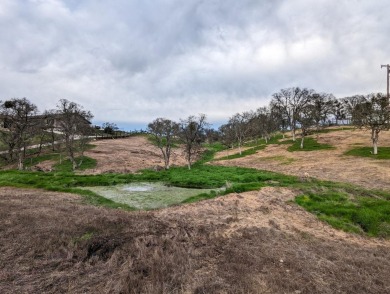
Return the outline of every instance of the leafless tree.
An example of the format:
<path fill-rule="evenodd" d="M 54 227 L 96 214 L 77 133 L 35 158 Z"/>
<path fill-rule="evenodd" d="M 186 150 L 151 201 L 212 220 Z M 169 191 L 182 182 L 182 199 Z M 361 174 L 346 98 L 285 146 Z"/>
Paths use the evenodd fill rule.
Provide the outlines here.
<path fill-rule="evenodd" d="M 54 110 L 45 110 L 43 114 L 43 128 L 47 135 L 48 134 L 49 135 L 51 144 L 52 146 L 52 150 L 55 151 L 56 135 L 56 127 L 55 123 L 56 111 Z"/>
<path fill-rule="evenodd" d="M 228 124 L 224 124 L 219 127 L 220 137 L 221 143 L 227 147 L 226 151 L 227 153 L 227 157 L 229 154 L 229 148 L 233 148 L 233 147 L 235 140 L 235 136 L 234 131 L 231 124 L 227 123 Z"/>
<path fill-rule="evenodd" d="M 292 88 L 281 89 L 278 93 L 273 93 L 273 98 L 271 102 L 271 106 L 276 109 L 278 109 L 287 120 L 292 133 L 293 142 L 295 140 L 295 136 L 297 124 L 297 119 L 300 111 L 304 107 L 309 103 L 311 96 L 314 92 L 314 90 L 305 88 L 294 87 Z"/>
<path fill-rule="evenodd" d="M 188 169 L 191 169 L 192 162 L 195 156 L 200 152 L 202 140 L 204 139 L 204 131 L 208 124 L 206 120 L 206 115 L 201 113 L 198 117 L 194 116 L 189 116 L 187 119 L 181 120 L 180 119 L 178 136 L 184 145 L 185 150 L 184 150 L 187 162 Z"/>
<path fill-rule="evenodd" d="M 334 98 L 333 97 L 331 104 L 332 102 L 331 110 L 331 114 L 334 116 L 336 123 L 337 126 L 340 120 L 345 120 L 346 118 L 346 110 L 344 105 L 341 100 Z"/>
<path fill-rule="evenodd" d="M 231 127 L 233 131 L 235 138 L 235 140 L 238 146 L 240 156 L 242 153 L 242 149 L 241 149 L 243 144 L 250 133 L 252 125 L 251 122 L 255 115 L 253 112 L 243 112 L 242 114 L 238 113 L 234 115 L 229 119 L 228 123 Z"/>
<path fill-rule="evenodd" d="M 261 107 L 256 110 L 255 116 L 253 120 L 253 129 L 255 133 L 265 139 L 266 143 L 268 143 L 268 141 L 271 137 L 272 134 L 280 130 L 281 129 L 280 122 L 278 115 L 279 114 L 275 112 L 269 107 Z"/>
<path fill-rule="evenodd" d="M 354 121 L 358 118 L 355 116 L 360 116 L 360 113 L 356 111 L 358 111 L 357 107 L 358 107 L 363 103 L 364 103 L 366 99 L 364 95 L 353 95 L 355 96 L 346 97 L 341 99 L 345 112 L 347 118 L 351 120 L 352 123 Z"/>
<path fill-rule="evenodd" d="M 309 134 L 311 128 L 315 126 L 317 127 L 317 122 L 316 115 L 318 115 L 318 109 L 317 109 L 315 104 L 313 103 L 311 104 L 307 104 L 303 107 L 301 108 L 299 112 L 296 116 L 296 120 L 300 127 L 301 131 L 301 139 L 300 148 L 303 149 L 304 147 L 304 141 L 305 137 Z"/>
<path fill-rule="evenodd" d="M 163 156 L 165 167 L 167 170 L 170 168 L 170 164 L 171 152 L 174 138 L 178 133 L 179 125 L 175 122 L 168 119 L 160 118 L 156 118 L 153 122 L 148 124 L 148 131 L 152 136 L 154 142 L 161 151 Z"/>
<path fill-rule="evenodd" d="M 354 111 L 353 122 L 356 126 L 363 128 L 369 129 L 371 132 L 371 138 L 373 146 L 373 151 L 372 153 L 376 155 L 378 153 L 378 149 L 379 133 L 383 130 L 390 130 L 390 113 L 389 104 L 386 95 L 379 93 L 376 94 L 370 94 L 365 96 L 361 96 L 360 102 L 354 107 Z"/>
<path fill-rule="evenodd" d="M 310 100 L 308 104 L 312 105 L 309 107 L 311 114 L 313 120 L 317 130 L 319 130 L 321 126 L 323 126 L 328 118 L 332 112 L 333 102 L 335 98 L 332 94 L 322 93 L 313 93 Z"/>
<path fill-rule="evenodd" d="M 26 147 L 30 144 L 32 139 L 36 133 L 36 129 L 38 120 L 34 118 L 38 112 L 37 106 L 25 98 L 13 98 L 13 99 L 5 101 L 0 104 L 0 113 L 3 119 L 4 125 L 5 128 L 1 131 L 1 139 L 8 147 L 9 160 L 13 161 L 13 154 L 16 153 L 18 162 L 18 169 L 21 170 L 24 168 L 24 160 L 26 153 Z"/>
<path fill-rule="evenodd" d="M 81 164 L 82 162 L 76 163 L 76 154 L 78 151 L 82 155 L 89 140 L 89 136 L 91 133 L 90 121 L 93 117 L 90 111 L 84 110 L 82 106 L 78 104 L 62 98 L 57 105 L 56 114 L 56 119 L 58 123 L 57 129 L 61 132 L 64 141 L 67 154 L 72 164 L 73 170 L 77 169 Z"/>

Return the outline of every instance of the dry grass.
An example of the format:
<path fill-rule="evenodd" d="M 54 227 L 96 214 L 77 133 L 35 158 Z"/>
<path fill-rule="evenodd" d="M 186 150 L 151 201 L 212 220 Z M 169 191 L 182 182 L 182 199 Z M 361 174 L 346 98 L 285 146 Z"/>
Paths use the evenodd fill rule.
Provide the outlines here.
<path fill-rule="evenodd" d="M 390 269 L 390 244 L 386 241 L 368 239 L 338 232 L 323 224 L 297 206 L 285 202 L 295 195 L 287 189 L 266 188 L 258 192 L 250 192 L 154 212 L 126 212 L 82 205 L 78 196 L 35 190 L 0 188 L 0 241 L 2 253 L 0 257 L 0 293 L 7 293 L 337 293 L 388 293 L 390 288 L 388 273 Z"/>
<path fill-rule="evenodd" d="M 116 172 L 120 173 L 135 172 L 141 169 L 158 167 L 163 168 L 164 166 L 164 162 L 160 150 L 155 146 L 144 136 L 135 136 L 123 139 L 103 140 L 93 141 L 92 144 L 96 146 L 96 147 L 86 152 L 85 155 L 97 160 L 97 167 L 92 170 L 88 170 L 83 173 L 89 174 L 98 174 L 108 172 Z M 184 165 L 186 164 L 184 156 L 182 154 L 183 150 L 179 149 L 172 149 L 171 160 L 171 165 Z"/>
<path fill-rule="evenodd" d="M 269 145 L 266 149 L 258 151 L 256 154 L 242 158 L 232 160 L 218 161 L 212 163 L 219 165 L 249 167 L 278 172 L 291 175 L 303 176 L 306 173 L 311 177 L 327 180 L 352 183 L 367 188 L 382 189 L 386 190 L 390 188 L 390 165 L 388 160 L 376 160 L 368 158 L 344 155 L 344 152 L 358 146 L 371 146 L 369 130 L 348 130 L 319 134 L 318 142 L 322 144 L 330 144 L 336 148 L 333 150 L 324 150 L 305 152 L 287 152 L 288 145 Z M 390 146 L 390 132 L 381 132 L 380 137 L 379 146 Z M 219 156 L 225 156 L 224 152 L 220 152 Z M 286 159 L 281 162 L 280 158 Z"/>

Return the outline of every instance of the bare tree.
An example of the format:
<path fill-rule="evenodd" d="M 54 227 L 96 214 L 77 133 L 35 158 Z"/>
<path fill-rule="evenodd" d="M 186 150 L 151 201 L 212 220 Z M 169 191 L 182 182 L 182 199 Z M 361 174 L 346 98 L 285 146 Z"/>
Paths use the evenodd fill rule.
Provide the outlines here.
<path fill-rule="evenodd" d="M 278 93 L 273 93 L 273 98 L 271 102 L 272 107 L 278 109 L 287 120 L 292 133 L 293 141 L 295 141 L 295 136 L 297 125 L 297 119 L 300 111 L 305 105 L 309 103 L 311 96 L 314 92 L 314 90 L 305 88 L 294 87 L 292 88 L 281 89 Z"/>
<path fill-rule="evenodd" d="M 346 112 L 345 107 L 341 100 L 334 98 L 333 98 L 331 103 L 332 103 L 331 109 L 331 113 L 334 117 L 337 125 L 340 120 L 345 120 L 346 118 Z"/>
<path fill-rule="evenodd" d="M 56 135 L 56 127 L 55 123 L 56 111 L 54 110 L 45 110 L 43 117 L 44 122 L 43 123 L 43 128 L 46 133 L 49 134 L 50 138 L 51 146 L 52 146 L 52 150 L 55 151 Z"/>
<path fill-rule="evenodd" d="M 220 126 L 219 129 L 221 141 L 221 143 L 227 147 L 226 151 L 227 153 L 227 157 L 229 154 L 229 148 L 233 148 L 233 147 L 235 140 L 235 136 L 234 131 L 231 124 L 227 123 Z"/>
<path fill-rule="evenodd" d="M 206 121 L 206 115 L 201 113 L 198 117 L 194 116 L 189 116 L 187 119 L 181 120 L 180 119 L 178 136 L 183 143 L 185 148 L 184 152 L 187 160 L 188 169 L 191 169 L 192 162 L 194 157 L 198 154 L 201 148 L 201 144 L 204 137 L 204 131 L 208 124 Z"/>
<path fill-rule="evenodd" d="M 366 99 L 364 95 L 353 95 L 355 96 L 346 97 L 341 99 L 345 112 L 347 118 L 351 120 L 351 122 L 356 121 L 360 115 L 360 114 L 357 108 L 358 107 L 363 103 L 364 103 Z"/>
<path fill-rule="evenodd" d="M 313 93 L 308 104 L 312 105 L 309 107 L 311 114 L 313 120 L 317 130 L 318 131 L 322 125 L 324 125 L 329 116 L 332 112 L 333 102 L 335 98 L 332 94 L 322 93 Z"/>
<path fill-rule="evenodd" d="M 252 112 L 243 112 L 242 114 L 238 113 L 231 117 L 229 120 L 228 124 L 230 124 L 235 136 L 235 140 L 238 146 L 240 156 L 242 153 L 242 146 L 245 140 L 248 136 L 250 134 L 251 128 L 251 124 L 252 120 L 254 117 L 254 113 Z"/>
<path fill-rule="evenodd" d="M 32 103 L 26 98 L 15 98 L 5 101 L 0 104 L 0 112 L 4 122 L 4 128 L 1 132 L 1 139 L 8 147 L 9 160 L 13 161 L 13 154 L 16 153 L 18 161 L 18 169 L 21 170 L 24 168 L 24 160 L 26 153 L 26 148 L 29 144 L 36 133 L 36 128 L 38 120 L 33 118 L 35 117 L 38 111 L 36 105 Z"/>
<path fill-rule="evenodd" d="M 280 130 L 280 121 L 278 115 L 279 114 L 275 112 L 269 107 L 261 107 L 256 110 L 255 116 L 253 120 L 253 126 L 254 132 L 261 136 L 261 137 L 265 139 L 265 140 L 267 144 L 269 139 L 270 140 L 272 133 L 276 133 L 275 132 Z"/>
<path fill-rule="evenodd" d="M 353 122 L 356 126 L 367 129 L 371 130 L 371 138 L 373 146 L 373 151 L 372 153 L 376 155 L 378 153 L 378 149 L 379 133 L 383 130 L 390 130 L 390 114 L 389 103 L 387 99 L 386 95 L 379 93 L 376 94 L 370 94 L 365 96 L 361 96 L 360 103 L 355 105 L 354 110 Z"/>
<path fill-rule="evenodd" d="M 168 119 L 160 118 L 156 118 L 153 122 L 148 124 L 148 131 L 152 136 L 154 142 L 161 151 L 163 156 L 165 167 L 168 170 L 170 167 L 170 160 L 172 147 L 174 136 L 178 133 L 179 125 L 175 122 Z"/>
<path fill-rule="evenodd" d="M 315 104 L 314 103 L 312 104 L 308 104 L 301 108 L 299 112 L 296 116 L 296 120 L 300 127 L 301 131 L 301 139 L 300 148 L 303 149 L 304 147 L 304 141 L 305 137 L 309 134 L 310 130 L 313 126 L 317 126 L 317 122 L 316 115 L 318 115 L 318 109 L 317 109 Z"/>
<path fill-rule="evenodd" d="M 64 141 L 67 154 L 72 164 L 73 170 L 77 169 L 81 164 L 82 162 L 76 163 L 76 154 L 78 151 L 82 155 L 84 151 L 89 138 L 88 136 L 91 134 L 90 120 L 91 120 L 93 116 L 90 111 L 83 110 L 83 107 L 77 103 L 71 102 L 65 99 L 61 99 L 57 105 L 56 116 L 57 121 L 58 119 L 58 124 L 57 129 L 61 132 Z"/>

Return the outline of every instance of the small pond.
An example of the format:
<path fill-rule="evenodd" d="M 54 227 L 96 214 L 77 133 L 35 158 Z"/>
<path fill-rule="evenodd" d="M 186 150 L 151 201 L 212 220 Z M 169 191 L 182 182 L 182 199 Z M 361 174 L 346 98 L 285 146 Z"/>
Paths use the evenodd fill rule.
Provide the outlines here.
<path fill-rule="evenodd" d="M 153 209 L 165 207 L 179 203 L 193 196 L 203 193 L 208 193 L 212 191 L 221 191 L 221 189 L 200 189 L 182 188 L 171 186 L 167 186 L 162 183 L 137 182 L 123 185 L 85 187 L 82 189 L 87 189 L 96 193 L 104 197 L 112 200 L 118 203 L 125 203 L 132 207 L 139 209 Z"/>

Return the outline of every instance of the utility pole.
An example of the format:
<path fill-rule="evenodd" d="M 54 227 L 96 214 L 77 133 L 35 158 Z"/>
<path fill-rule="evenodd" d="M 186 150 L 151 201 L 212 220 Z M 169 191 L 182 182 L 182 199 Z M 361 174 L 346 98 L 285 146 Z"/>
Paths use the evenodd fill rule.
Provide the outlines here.
<path fill-rule="evenodd" d="M 381 65 L 381 68 L 386 67 L 387 69 L 387 98 L 389 105 L 390 103 L 389 87 L 390 69 L 390 65 L 388 64 L 386 65 Z"/>

